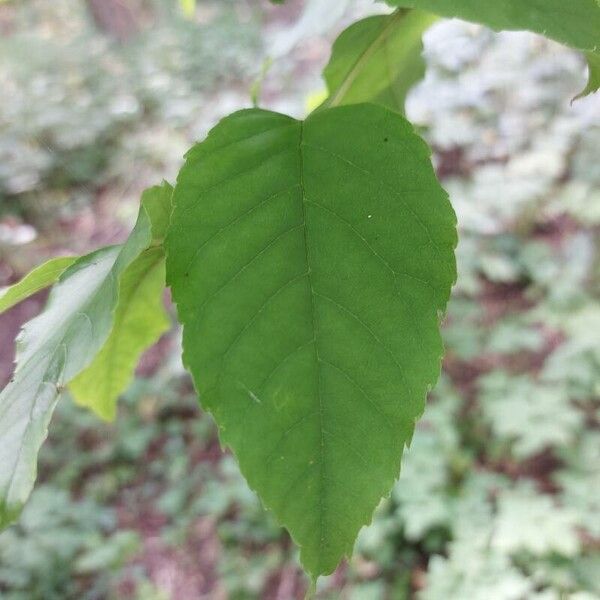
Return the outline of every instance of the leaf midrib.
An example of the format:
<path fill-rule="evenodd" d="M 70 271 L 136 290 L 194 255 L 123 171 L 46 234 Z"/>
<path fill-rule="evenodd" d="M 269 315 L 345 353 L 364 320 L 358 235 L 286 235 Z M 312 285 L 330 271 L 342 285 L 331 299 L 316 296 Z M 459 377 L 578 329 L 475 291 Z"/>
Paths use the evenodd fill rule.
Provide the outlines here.
<path fill-rule="evenodd" d="M 336 92 L 323 106 L 323 108 L 328 108 L 337 106 L 341 101 L 357 78 L 363 65 L 368 62 L 381 45 L 386 41 L 390 31 L 399 19 L 406 11 L 406 9 L 397 9 L 391 16 L 390 21 L 377 35 L 375 38 L 359 56 L 348 74 Z"/>
<path fill-rule="evenodd" d="M 319 539 L 321 544 L 324 540 L 324 516 L 325 512 L 324 499 L 326 490 L 325 483 L 325 457 L 324 420 L 323 401 L 321 387 L 321 360 L 319 355 L 317 315 L 315 308 L 315 293 L 313 285 L 312 272 L 310 256 L 310 246 L 308 241 L 307 214 L 307 203 L 304 176 L 304 158 L 303 154 L 304 140 L 304 121 L 299 121 L 299 142 L 298 149 L 299 155 L 300 187 L 303 223 L 302 228 L 304 241 L 307 276 L 309 287 L 311 310 L 311 318 L 313 329 L 313 341 L 317 365 L 316 370 L 316 384 L 318 403 L 320 446 L 319 469 L 319 490 L 318 494 L 319 504 Z"/>

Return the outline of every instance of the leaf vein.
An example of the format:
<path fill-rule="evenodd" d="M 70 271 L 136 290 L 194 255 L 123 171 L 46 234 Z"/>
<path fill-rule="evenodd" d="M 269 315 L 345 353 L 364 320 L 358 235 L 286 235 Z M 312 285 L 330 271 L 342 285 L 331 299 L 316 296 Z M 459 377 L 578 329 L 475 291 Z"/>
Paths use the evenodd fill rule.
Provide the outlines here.
<path fill-rule="evenodd" d="M 306 342 L 301 344 L 295 348 L 281 359 L 277 361 L 275 365 L 271 370 L 264 378 L 259 387 L 260 392 L 263 393 L 264 389 L 267 384 L 278 370 L 292 357 L 299 351 L 314 342 L 316 341 L 313 337 L 312 339 Z"/>
<path fill-rule="evenodd" d="M 287 187 L 271 195 L 265 199 L 254 205 L 249 209 L 231 220 L 211 235 L 199 246 L 190 260 L 184 272 L 188 272 L 191 267 L 200 254 L 201 250 L 215 238 L 229 228 L 237 223 L 244 218 L 252 213 L 256 210 L 275 198 L 296 188 L 298 184 Z"/>
<path fill-rule="evenodd" d="M 385 413 L 375 401 L 357 381 L 353 378 L 352 378 L 348 372 L 332 362 L 321 359 L 321 362 L 337 371 L 349 381 L 356 389 L 360 391 L 363 396 L 371 405 L 375 410 L 379 416 L 381 421 L 386 427 L 392 431 L 393 429 L 390 423 L 390 419 L 394 420 L 394 417 Z"/>
<path fill-rule="evenodd" d="M 349 309 L 330 297 L 320 293 L 314 292 L 315 295 L 331 303 L 344 313 L 350 316 L 364 328 L 373 338 L 384 351 L 390 356 L 397 367 L 411 395 L 413 395 L 412 388 L 409 383 L 405 373 L 394 353 L 388 348 L 372 329 L 372 328 L 353 312 Z"/>
<path fill-rule="evenodd" d="M 428 227 L 421 219 L 418 215 L 406 201 L 404 197 L 386 183 L 375 176 L 375 174 L 351 161 L 345 157 L 327 148 L 306 142 L 302 145 L 327 153 L 353 167 L 377 182 L 382 187 L 388 191 L 394 196 L 401 200 L 406 209 L 410 213 L 426 234 L 429 240 L 430 245 L 435 249 L 439 257 L 444 257 L 441 249 L 437 244 Z M 423 190 L 410 190 L 404 189 L 402 193 L 418 192 Z"/>

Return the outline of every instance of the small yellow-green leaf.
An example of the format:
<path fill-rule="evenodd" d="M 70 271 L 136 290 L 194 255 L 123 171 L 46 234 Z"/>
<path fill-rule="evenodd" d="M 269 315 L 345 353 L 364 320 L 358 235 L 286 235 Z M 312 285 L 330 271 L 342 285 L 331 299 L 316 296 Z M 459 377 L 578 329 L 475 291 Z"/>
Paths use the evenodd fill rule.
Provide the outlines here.
<path fill-rule="evenodd" d="M 116 403 L 120 394 L 126 389 L 133 377 L 137 363 L 142 352 L 156 342 L 161 335 L 169 328 L 170 323 L 165 311 L 162 298 L 165 285 L 164 256 L 162 248 L 156 247 L 145 251 L 130 265 L 121 278 L 118 303 L 114 318 L 114 323 L 110 336 L 92 363 L 68 385 L 76 403 L 90 408 L 105 420 L 112 420 L 116 412 Z"/>

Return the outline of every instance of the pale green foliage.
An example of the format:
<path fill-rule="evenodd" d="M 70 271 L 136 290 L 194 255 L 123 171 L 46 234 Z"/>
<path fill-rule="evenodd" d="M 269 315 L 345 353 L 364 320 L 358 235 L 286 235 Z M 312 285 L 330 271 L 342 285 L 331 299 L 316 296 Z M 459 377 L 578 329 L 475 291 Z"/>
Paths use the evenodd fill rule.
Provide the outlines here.
<path fill-rule="evenodd" d="M 579 528 L 586 530 L 596 538 L 600 537 L 600 520 L 598 516 L 600 512 L 600 451 L 600 434 L 595 430 L 584 435 L 575 448 L 569 447 L 560 449 L 562 455 L 566 460 L 566 468 L 555 477 L 562 490 L 561 498 L 564 505 L 576 509 Z"/>
<path fill-rule="evenodd" d="M 3 290 L 0 290 L 0 313 L 5 311 L 34 294 L 55 283 L 60 276 L 76 259 L 76 257 L 58 257 L 49 260 L 43 264 L 34 269 L 19 282 Z"/>
<path fill-rule="evenodd" d="M 422 33 L 437 19 L 433 15 L 419 11 L 399 10 L 392 14 L 371 16 L 355 23 L 343 32 L 334 43 L 330 60 L 323 73 L 328 88 L 329 96 L 323 106 L 331 106 L 364 102 L 375 102 L 403 113 L 406 95 L 412 86 L 422 79 L 426 66 L 422 57 Z"/>
<path fill-rule="evenodd" d="M 582 415 L 570 401 L 568 390 L 563 386 L 536 381 L 497 371 L 482 379 L 481 384 L 482 406 L 485 418 L 490 424 L 497 437 L 512 443 L 514 453 L 517 457 L 522 458 L 535 454 L 549 447 L 567 445 L 571 443 L 582 422 Z"/>
<path fill-rule="evenodd" d="M 35 478 L 37 452 L 46 435 L 48 425 L 62 386 L 91 360 L 110 330 L 112 307 L 116 301 L 116 287 L 111 272 L 119 255 L 119 247 L 104 249 L 80 259 L 65 273 L 51 294 L 47 309 L 38 317 L 26 325 L 19 339 L 16 370 L 12 380 L 0 396 L 0 461 L 3 467 L 0 473 L 0 524 L 5 525 L 18 515 L 31 490 Z"/>
<path fill-rule="evenodd" d="M 151 218 L 153 245 L 132 262 L 122 275 L 120 282 L 118 303 L 115 311 L 113 327 L 110 336 L 93 362 L 68 385 L 76 402 L 90 408 L 105 420 L 112 420 L 116 413 L 116 404 L 118 397 L 127 387 L 133 377 L 135 368 L 142 352 L 153 344 L 169 328 L 170 322 L 165 312 L 162 299 L 165 279 L 164 254 L 162 243 L 169 221 L 172 189 L 168 184 L 145 191 L 142 201 Z"/>
<path fill-rule="evenodd" d="M 510 491 L 505 491 L 498 499 L 494 531 L 491 536 L 491 547 L 496 550 L 505 554 L 514 554 L 523 551 L 536 555 L 555 553 L 565 556 L 574 556 L 579 552 L 580 542 L 576 529 L 577 516 L 573 509 L 561 506 L 549 496 L 538 494 L 532 486 L 523 484 Z"/>
<path fill-rule="evenodd" d="M 518 600 L 526 596 L 531 589 L 531 584 L 525 576 L 511 564 L 510 557 L 492 547 L 492 541 L 495 524 L 492 505 L 489 500 L 490 492 L 504 481 L 493 476 L 473 474 L 464 485 L 460 495 L 453 504 L 452 509 L 453 513 L 452 524 L 454 532 L 454 539 L 449 545 L 447 557 L 433 556 L 430 561 L 427 587 L 418 597 L 424 600 L 445 600 L 449 598 L 467 598 L 475 600 L 487 600 L 492 597 L 499 600 Z"/>
<path fill-rule="evenodd" d="M 449 557 L 435 556 L 430 560 L 428 584 L 425 590 L 418 595 L 420 600 L 447 600 L 451 598 L 467 598 L 471 600 L 518 600 L 531 597 L 532 584 L 511 562 L 508 556 L 493 551 L 487 548 L 479 549 L 465 541 L 451 543 Z"/>
<path fill-rule="evenodd" d="M 548 317 L 548 322 L 566 334 L 569 339 L 552 353 L 544 366 L 542 374 L 545 380 L 550 382 L 565 381 L 570 385 L 569 391 L 572 397 L 583 401 L 600 396 L 600 347 L 598 343 L 598 332 L 600 328 L 600 308 L 596 300 L 585 304 L 578 310 L 570 310 L 566 313 L 561 311 Z"/>
<path fill-rule="evenodd" d="M 113 323 L 113 313 L 117 303 L 119 279 L 132 262 L 153 242 L 151 216 L 157 214 L 156 205 L 143 204 L 134 230 L 124 246 L 107 247 L 79 259 L 62 274 L 57 285 L 51 292 L 47 307 L 38 317 L 26 324 L 19 338 L 15 372 L 11 381 L 0 395 L 0 516 L 0 525 L 4 526 L 17 516 L 31 491 L 36 473 L 37 453 L 47 434 L 47 428 L 57 401 L 64 386 L 92 361 L 108 337 Z"/>
<path fill-rule="evenodd" d="M 519 484 L 511 488 L 508 482 L 499 477 L 474 474 L 464 485 L 461 495 L 452 502 L 454 540 L 450 543 L 447 557 L 435 556 L 430 560 L 427 587 L 418 597 L 424 600 L 443 600 L 450 598 L 517 600 L 530 597 L 534 587 L 532 579 L 515 567 L 512 556 L 547 557 L 558 555 L 566 557 L 574 556 L 579 551 L 580 543 L 577 532 L 577 514 L 570 508 L 565 508 L 550 497 L 537 493 L 531 485 Z"/>
<path fill-rule="evenodd" d="M 184 330 L 184 362 L 192 373 L 204 407 L 216 417 L 223 443 L 233 448 L 245 477 L 301 547 L 301 560 L 312 576 L 332 572 L 344 554 L 350 554 L 358 529 L 370 520 L 373 510 L 398 474 L 403 446 L 411 438 L 415 420 L 423 410 L 426 391 L 437 379 L 442 351 L 438 319 L 444 309 L 455 274 L 453 249 L 456 242 L 455 215 L 434 176 L 427 148 L 401 116 L 375 105 L 356 105 L 319 111 L 302 123 L 279 114 L 256 110 L 239 112 L 222 121 L 204 142 L 191 149 L 177 182 L 171 228 L 167 237 L 167 276 Z"/>

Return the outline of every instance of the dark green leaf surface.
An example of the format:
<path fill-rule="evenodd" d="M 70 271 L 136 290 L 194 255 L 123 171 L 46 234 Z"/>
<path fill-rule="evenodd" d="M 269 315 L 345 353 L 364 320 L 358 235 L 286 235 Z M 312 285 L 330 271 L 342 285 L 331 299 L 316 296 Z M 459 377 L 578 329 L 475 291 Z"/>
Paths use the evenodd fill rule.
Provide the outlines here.
<path fill-rule="evenodd" d="M 149 213 L 143 204 L 134 230 L 125 245 L 106 248 L 80 258 L 61 275 L 59 281 L 51 293 L 46 309 L 37 317 L 25 325 L 18 341 L 16 370 L 10 382 L 0 395 L 0 527 L 4 527 L 17 517 L 30 493 L 36 476 L 36 465 L 38 451 L 47 434 L 48 425 L 57 401 L 64 386 L 83 369 L 89 365 L 108 337 L 113 323 L 113 315 L 117 302 L 120 276 L 153 241 L 153 229 Z"/>
<path fill-rule="evenodd" d="M 392 14 L 371 16 L 355 23 L 343 32 L 334 43 L 330 60 L 324 71 L 324 76 L 330 93 L 323 106 L 332 106 L 365 102 L 375 102 L 403 113 L 406 96 L 411 87 L 424 77 L 425 65 L 422 55 L 422 34 L 436 19 L 434 15 L 416 10 L 399 10 Z"/>
<path fill-rule="evenodd" d="M 25 299 L 53 284 L 65 270 L 75 261 L 77 257 L 58 257 L 49 260 L 31 271 L 19 282 L 3 290 L 0 290 L 0 313 L 4 312 Z"/>
<path fill-rule="evenodd" d="M 600 6 L 596 0 L 495 0 L 491 1 L 475 0 L 386 0 L 390 5 L 413 8 L 429 11 L 448 18 L 455 17 L 485 25 L 497 31 L 506 30 L 526 30 L 541 34 L 576 49 L 592 51 L 600 48 Z"/>
<path fill-rule="evenodd" d="M 362 104 L 319 111 L 303 122 L 279 114 L 258 110 L 241 111 L 223 120 L 204 141 L 190 151 L 175 188 L 172 224 L 167 239 L 167 275 L 184 329 L 184 362 L 191 371 L 203 406 L 215 416 L 223 443 L 234 450 L 246 478 L 300 546 L 302 563 L 314 577 L 333 570 L 344 555 L 350 553 L 359 528 L 368 522 L 381 497 L 388 493 L 399 471 L 402 451 L 424 406 L 425 394 L 438 378 L 442 349 L 438 323 L 455 277 L 455 217 L 444 190 L 438 184 L 431 165 L 429 150 L 404 118 L 380 106 Z"/>

